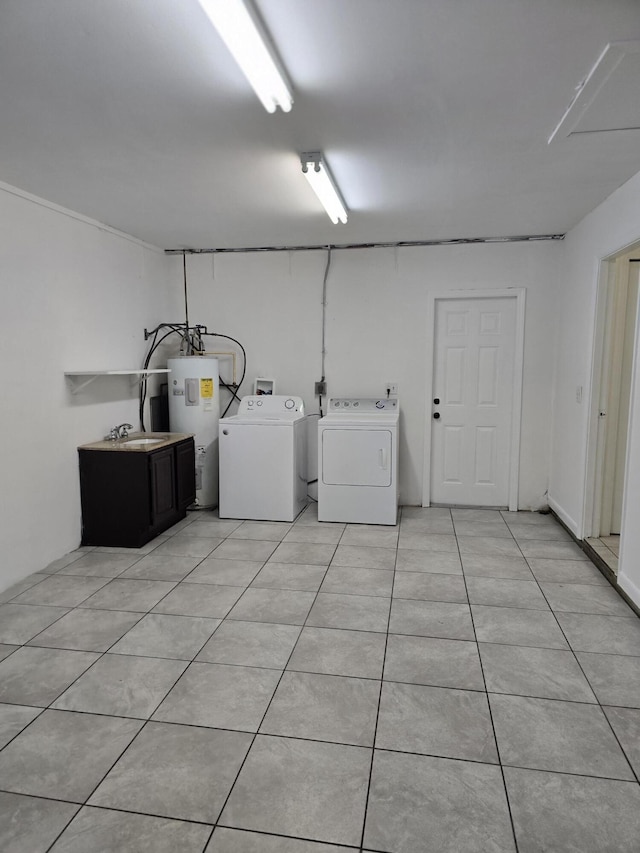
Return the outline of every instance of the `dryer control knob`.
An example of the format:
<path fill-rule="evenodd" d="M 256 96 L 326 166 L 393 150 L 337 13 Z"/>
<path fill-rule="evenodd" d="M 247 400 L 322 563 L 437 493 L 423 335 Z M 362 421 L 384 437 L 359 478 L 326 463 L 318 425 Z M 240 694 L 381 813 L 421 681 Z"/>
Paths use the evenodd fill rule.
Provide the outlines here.
<path fill-rule="evenodd" d="M 380 400 L 378 400 L 375 405 L 377 409 L 382 409 L 386 406 L 385 405 L 384 401 Z"/>
<path fill-rule="evenodd" d="M 294 400 L 290 398 L 286 400 L 284 404 L 286 409 L 290 410 L 294 408 L 295 406 L 295 402 Z"/>

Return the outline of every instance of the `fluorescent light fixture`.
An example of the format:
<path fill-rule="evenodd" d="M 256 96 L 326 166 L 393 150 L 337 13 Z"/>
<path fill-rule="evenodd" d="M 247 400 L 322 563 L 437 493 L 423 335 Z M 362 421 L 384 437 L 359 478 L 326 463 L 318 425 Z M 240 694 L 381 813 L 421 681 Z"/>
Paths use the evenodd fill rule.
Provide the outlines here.
<path fill-rule="evenodd" d="M 293 101 L 289 85 L 283 70 L 255 11 L 247 0 L 199 0 L 201 6 L 215 27 L 267 111 L 273 114 L 278 106 L 285 112 L 290 112 Z"/>
<path fill-rule="evenodd" d="M 302 170 L 309 183 L 324 207 L 331 220 L 335 225 L 339 222 L 347 224 L 347 210 L 338 188 L 325 163 L 321 152 L 306 152 L 301 155 Z"/>

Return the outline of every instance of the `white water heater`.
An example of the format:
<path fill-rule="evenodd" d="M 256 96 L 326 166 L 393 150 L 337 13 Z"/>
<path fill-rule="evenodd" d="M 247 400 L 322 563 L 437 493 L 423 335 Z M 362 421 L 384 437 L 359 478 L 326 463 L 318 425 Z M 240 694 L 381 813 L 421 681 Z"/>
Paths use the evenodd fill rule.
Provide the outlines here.
<path fill-rule="evenodd" d="M 218 504 L 218 430 L 220 414 L 219 391 L 219 367 L 217 358 L 205 356 L 185 356 L 168 359 L 169 377 L 169 419 L 171 432 L 195 434 L 196 486 L 196 503 L 202 507 L 215 508 Z"/>

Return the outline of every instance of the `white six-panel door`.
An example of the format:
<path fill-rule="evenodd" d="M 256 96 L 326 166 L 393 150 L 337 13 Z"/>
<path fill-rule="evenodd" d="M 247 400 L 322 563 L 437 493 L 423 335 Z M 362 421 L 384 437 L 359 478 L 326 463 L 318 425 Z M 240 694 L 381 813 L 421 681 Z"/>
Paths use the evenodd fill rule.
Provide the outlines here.
<path fill-rule="evenodd" d="M 514 372 L 516 361 L 516 330 L 517 298 L 489 298 L 437 299 L 435 303 L 434 350 L 431 420 L 430 502 L 443 504 L 505 507 L 509 505 L 509 493 L 514 397 Z"/>

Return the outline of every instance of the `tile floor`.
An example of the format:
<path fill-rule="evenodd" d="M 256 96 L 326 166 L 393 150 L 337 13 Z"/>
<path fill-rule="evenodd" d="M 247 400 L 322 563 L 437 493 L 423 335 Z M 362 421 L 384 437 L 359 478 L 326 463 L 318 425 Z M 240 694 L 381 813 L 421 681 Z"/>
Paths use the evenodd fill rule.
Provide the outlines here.
<path fill-rule="evenodd" d="M 22 582 L 0 597 L 0 849 L 5 853 L 204 853 L 345 853 L 349 851 L 485 853 L 550 851 L 638 853 L 640 832 L 640 621 L 550 515 L 404 507 L 397 528 L 318 523 L 313 505 L 293 524 L 224 521 L 209 513 L 194 514 L 140 551 L 100 548 L 76 551 Z"/>

